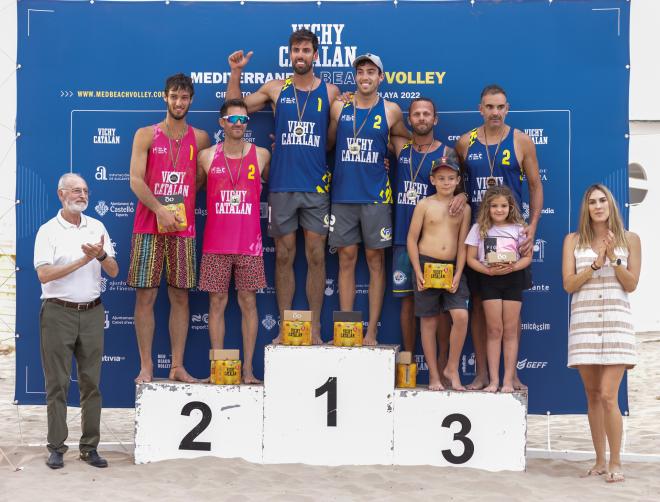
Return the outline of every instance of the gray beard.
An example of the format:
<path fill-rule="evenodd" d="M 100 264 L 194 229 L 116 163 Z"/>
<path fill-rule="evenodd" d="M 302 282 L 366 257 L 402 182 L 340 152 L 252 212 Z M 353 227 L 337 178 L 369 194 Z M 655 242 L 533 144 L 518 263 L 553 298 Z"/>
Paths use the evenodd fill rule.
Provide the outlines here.
<path fill-rule="evenodd" d="M 84 212 L 87 208 L 88 207 L 88 203 L 87 203 L 66 202 L 66 209 L 71 212 L 74 213 L 80 213 Z"/>

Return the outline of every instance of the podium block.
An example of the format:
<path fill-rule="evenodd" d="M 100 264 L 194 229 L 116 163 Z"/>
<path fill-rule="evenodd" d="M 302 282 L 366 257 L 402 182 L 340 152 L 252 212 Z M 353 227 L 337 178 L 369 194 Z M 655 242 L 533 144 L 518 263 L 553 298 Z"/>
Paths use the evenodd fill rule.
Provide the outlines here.
<path fill-rule="evenodd" d="M 398 465 L 426 465 L 472 467 L 492 471 L 509 470 L 522 472 L 525 468 L 527 417 L 527 393 L 502 394 L 504 393 L 434 391 L 418 388 L 405 390 L 397 389 L 394 394 L 394 447 L 393 464 Z"/>
<path fill-rule="evenodd" d="M 392 464 L 393 448 L 393 409 L 395 356 L 397 345 L 382 345 L 374 347 L 294 346 L 270 345 L 265 348 L 264 423 L 263 462 L 268 463 L 302 463 L 318 465 Z"/>
<path fill-rule="evenodd" d="M 226 458 L 238 457 L 253 462 L 262 463 L 263 403 L 263 386 L 249 385 L 226 386 L 203 384 L 186 384 L 164 380 L 136 385 L 135 463 L 139 464 L 169 459 L 211 456 Z"/>

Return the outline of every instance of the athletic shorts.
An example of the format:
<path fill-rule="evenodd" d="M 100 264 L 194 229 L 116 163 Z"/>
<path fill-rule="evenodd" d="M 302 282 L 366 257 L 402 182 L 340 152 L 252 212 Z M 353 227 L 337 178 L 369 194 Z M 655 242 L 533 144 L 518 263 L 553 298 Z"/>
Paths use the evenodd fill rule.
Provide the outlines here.
<path fill-rule="evenodd" d="M 519 270 L 506 275 L 496 276 L 491 276 L 478 273 L 479 279 L 481 301 L 494 300 L 522 301 L 522 294 L 525 284 L 525 275 L 524 270 Z"/>
<path fill-rule="evenodd" d="M 330 247 L 344 247 L 364 242 L 365 248 L 372 249 L 377 249 L 391 247 L 392 243 L 392 233 L 391 204 L 348 204 L 336 203 L 331 206 L 329 242 Z"/>
<path fill-rule="evenodd" d="M 127 285 L 136 288 L 159 288 L 164 262 L 166 266 L 166 279 L 168 285 L 182 289 L 190 289 L 194 287 L 196 282 L 196 255 L 195 238 L 164 234 L 146 234 L 136 233 L 132 235 Z"/>
<path fill-rule="evenodd" d="M 299 192 L 270 192 L 268 199 L 268 235 L 273 238 L 278 238 L 296 231 L 299 225 L 305 229 L 324 236 L 328 234 L 330 202 L 329 194 Z"/>
<path fill-rule="evenodd" d="M 255 291 L 267 287 L 263 256 L 254 256 L 234 254 L 220 254 L 204 253 L 201 260 L 200 271 L 199 290 L 215 293 L 224 293 L 228 292 L 233 270 L 235 285 L 237 290 Z"/>
<path fill-rule="evenodd" d="M 407 252 L 407 247 L 402 245 L 395 245 L 393 248 L 392 273 L 393 297 L 407 297 L 413 295 L 413 283 L 416 280 L 414 271 Z"/>
<path fill-rule="evenodd" d="M 414 292 L 415 316 L 419 317 L 431 317 L 450 310 L 459 309 L 468 310 L 469 305 L 470 293 L 465 276 L 466 275 L 462 274 L 459 283 L 459 287 L 455 293 L 451 293 L 443 289 L 433 288 L 425 289 L 421 291 L 417 290 L 417 282 L 413 280 Z M 419 255 L 420 264 L 422 271 L 424 268 L 424 264 L 428 262 L 433 263 L 445 263 L 447 262 L 423 255 Z"/>

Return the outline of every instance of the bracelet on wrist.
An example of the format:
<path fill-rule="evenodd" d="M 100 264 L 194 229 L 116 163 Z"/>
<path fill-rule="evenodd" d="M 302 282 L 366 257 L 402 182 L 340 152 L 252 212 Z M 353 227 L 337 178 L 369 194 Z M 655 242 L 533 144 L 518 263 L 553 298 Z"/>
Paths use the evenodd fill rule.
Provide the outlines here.
<path fill-rule="evenodd" d="M 601 267 L 595 265 L 595 260 L 593 263 L 592 261 L 591 268 L 594 272 L 595 271 L 599 270 Z"/>
<path fill-rule="evenodd" d="M 96 257 L 96 258 L 99 262 L 103 262 L 107 257 L 107 252 L 104 252 L 103 255 Z"/>

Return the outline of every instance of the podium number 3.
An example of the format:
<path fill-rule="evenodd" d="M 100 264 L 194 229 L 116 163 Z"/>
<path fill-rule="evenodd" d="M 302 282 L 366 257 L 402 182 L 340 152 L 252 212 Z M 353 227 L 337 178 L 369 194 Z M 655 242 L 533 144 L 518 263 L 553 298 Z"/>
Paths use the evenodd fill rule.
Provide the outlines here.
<path fill-rule="evenodd" d="M 327 381 L 321 386 L 315 390 L 315 397 L 319 397 L 326 393 L 327 393 L 327 427 L 337 427 L 337 377 L 329 377 Z"/>
<path fill-rule="evenodd" d="M 211 443 L 194 441 L 209 425 L 212 417 L 212 412 L 210 408 L 206 403 L 198 401 L 194 401 L 186 404 L 181 411 L 181 415 L 190 416 L 193 409 L 194 410 L 198 410 L 202 412 L 202 417 L 199 423 L 184 436 L 179 445 L 179 450 L 211 451 Z"/>
<path fill-rule="evenodd" d="M 445 428 L 450 428 L 453 423 L 457 422 L 461 425 L 461 429 L 453 434 L 453 441 L 460 441 L 463 445 L 463 453 L 458 456 L 453 454 L 450 449 L 444 450 L 441 452 L 444 458 L 449 462 L 453 464 L 463 464 L 470 460 L 474 453 L 474 443 L 467 436 L 471 429 L 471 423 L 468 417 L 461 414 L 456 413 L 446 416 L 441 425 Z"/>

